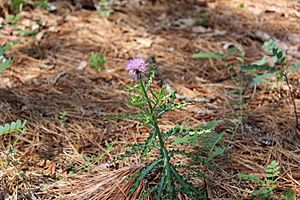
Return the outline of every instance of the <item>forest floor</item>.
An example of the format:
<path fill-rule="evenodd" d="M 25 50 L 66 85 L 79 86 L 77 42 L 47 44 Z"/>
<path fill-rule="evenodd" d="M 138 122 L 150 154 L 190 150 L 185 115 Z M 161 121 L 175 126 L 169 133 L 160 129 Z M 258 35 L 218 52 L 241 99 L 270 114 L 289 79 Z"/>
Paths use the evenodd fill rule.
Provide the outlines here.
<path fill-rule="evenodd" d="M 0 139 L 0 196 L 4 199 L 111 199 L 125 176 L 138 170 L 143 166 L 138 157 L 127 159 L 117 165 L 111 165 L 112 161 L 127 149 L 127 144 L 143 141 L 147 136 L 149 130 L 133 120 L 108 120 L 105 116 L 120 113 L 130 113 L 131 108 L 126 102 L 126 94 L 118 89 L 134 83 L 127 75 L 124 67 L 129 58 L 140 56 L 153 59 L 165 82 L 177 89 L 179 98 L 188 100 L 189 104 L 185 109 L 167 114 L 160 122 L 161 129 L 166 130 L 176 124 L 187 125 L 193 127 L 214 119 L 219 120 L 217 131 L 225 133 L 224 145 L 229 147 L 228 153 L 213 160 L 215 166 L 207 171 L 211 181 L 197 183 L 210 199 L 252 199 L 250 193 L 255 187 L 254 183 L 242 181 L 236 174 L 241 172 L 263 177 L 265 167 L 273 160 L 278 160 L 282 169 L 277 181 L 278 189 L 274 190 L 275 199 L 282 199 L 281 191 L 290 188 L 300 197 L 300 130 L 295 129 L 295 124 L 293 108 L 286 85 L 265 84 L 254 87 L 247 76 L 243 77 L 242 94 L 238 95 L 241 87 L 236 84 L 224 62 L 217 60 L 192 58 L 192 53 L 203 52 L 212 52 L 225 53 L 231 46 L 242 46 L 247 64 L 257 62 L 265 53 L 260 46 L 270 37 L 274 37 L 295 62 L 300 60 L 300 2 L 290 0 L 267 0 L 263 1 L 241 0 L 187 1 L 145 2 L 130 1 L 112 5 L 113 11 L 107 18 L 79 3 L 76 6 L 69 1 L 52 1 L 58 10 L 52 13 L 28 6 L 20 13 L 21 18 L 16 26 L 5 26 L 0 29 L 0 44 L 3 45 L 15 40 L 21 41 L 6 55 L 14 58 L 13 67 L 0 74 L 0 120 L 1 124 L 18 119 L 27 120 L 26 129 L 13 147 L 16 153 L 7 155 L 7 145 L 16 139 L 16 135 L 8 135 Z M 97 72 L 90 68 L 88 60 L 91 52 L 101 52 L 106 58 L 105 70 Z M 289 76 L 297 106 L 300 108 L 299 72 Z M 21 36 L 19 29 L 37 29 L 38 33 L 28 37 Z M 233 58 L 228 64 L 235 67 L 237 78 L 242 73 L 239 69 L 240 63 Z M 128 193 L 124 192 L 123 199 L 129 199 Z"/>

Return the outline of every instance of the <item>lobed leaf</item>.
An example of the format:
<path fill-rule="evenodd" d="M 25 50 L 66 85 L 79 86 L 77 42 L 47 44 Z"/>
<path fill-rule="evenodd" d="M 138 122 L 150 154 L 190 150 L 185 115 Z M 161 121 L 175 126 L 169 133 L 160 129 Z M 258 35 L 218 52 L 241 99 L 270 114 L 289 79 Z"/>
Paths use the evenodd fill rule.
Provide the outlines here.
<path fill-rule="evenodd" d="M 151 194 L 157 190 L 158 186 L 159 185 L 154 185 L 156 186 L 151 187 L 144 191 L 142 195 L 137 199 L 139 200 L 144 200 Z"/>
<path fill-rule="evenodd" d="M 196 199 L 201 200 L 201 199 L 205 200 L 208 198 L 197 188 L 196 188 L 190 184 L 190 183 L 183 179 L 183 178 L 176 170 L 173 166 L 169 166 L 171 167 L 172 174 L 177 182 L 182 186 L 184 192 L 188 194 L 188 196 L 192 198 L 192 199 Z"/>
<path fill-rule="evenodd" d="M 122 160 L 127 157 L 129 157 L 135 154 L 139 151 L 143 149 L 145 146 L 145 144 L 143 143 L 139 144 L 136 144 L 132 145 L 132 146 L 131 150 L 127 151 L 122 155 L 117 158 L 117 160 Z"/>
<path fill-rule="evenodd" d="M 157 160 L 153 161 L 151 164 L 146 167 L 147 168 L 143 170 L 140 175 L 136 178 L 135 182 L 132 187 L 130 191 L 130 193 L 132 196 L 140 184 L 140 182 L 144 179 L 146 175 L 154 169 L 161 161 L 160 159 Z"/>
<path fill-rule="evenodd" d="M 143 157 L 147 156 L 150 151 L 151 153 L 152 148 L 153 150 L 154 143 L 156 140 L 156 135 L 157 137 L 156 131 L 152 130 L 152 131 L 145 142 L 144 141 L 144 146 L 141 153 L 141 157 Z"/>

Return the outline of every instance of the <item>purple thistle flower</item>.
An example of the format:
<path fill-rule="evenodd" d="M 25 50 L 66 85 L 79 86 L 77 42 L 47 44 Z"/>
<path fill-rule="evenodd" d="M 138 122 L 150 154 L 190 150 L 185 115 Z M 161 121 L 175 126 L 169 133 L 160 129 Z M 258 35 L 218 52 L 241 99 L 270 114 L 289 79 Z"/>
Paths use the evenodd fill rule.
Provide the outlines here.
<path fill-rule="evenodd" d="M 141 58 L 131 59 L 130 59 L 126 66 L 126 70 L 128 71 L 129 76 L 135 80 L 137 80 L 141 79 L 143 75 L 147 75 L 147 73 L 149 69 L 149 64 L 145 62 L 145 60 L 144 59 L 140 57 Z"/>

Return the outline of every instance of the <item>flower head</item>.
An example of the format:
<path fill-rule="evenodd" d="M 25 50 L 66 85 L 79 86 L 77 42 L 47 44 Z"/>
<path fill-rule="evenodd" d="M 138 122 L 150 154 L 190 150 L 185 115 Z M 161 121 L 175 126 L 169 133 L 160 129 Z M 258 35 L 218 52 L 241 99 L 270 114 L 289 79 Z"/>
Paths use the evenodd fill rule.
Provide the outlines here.
<path fill-rule="evenodd" d="M 126 70 L 128 71 L 129 76 L 135 80 L 138 80 L 142 78 L 142 76 L 146 75 L 149 69 L 149 64 L 145 62 L 146 61 L 142 58 L 137 58 L 133 59 L 130 59 L 126 66 Z"/>

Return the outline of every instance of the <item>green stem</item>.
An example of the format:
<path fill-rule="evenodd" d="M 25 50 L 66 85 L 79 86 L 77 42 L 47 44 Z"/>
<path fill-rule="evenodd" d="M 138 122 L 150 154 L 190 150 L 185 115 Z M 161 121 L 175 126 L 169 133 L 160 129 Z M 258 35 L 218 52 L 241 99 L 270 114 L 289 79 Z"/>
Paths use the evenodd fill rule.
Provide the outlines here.
<path fill-rule="evenodd" d="M 168 151 L 165 146 L 164 143 L 160 129 L 157 123 L 157 118 L 154 113 L 153 107 L 151 103 L 151 101 L 146 90 L 144 81 L 142 79 L 141 82 L 141 87 L 147 102 L 151 116 L 152 125 L 154 129 L 157 134 L 159 142 L 160 148 L 160 150 L 162 154 L 164 162 L 164 169 L 166 174 L 167 184 L 167 189 L 168 191 L 171 195 L 171 199 L 174 199 L 174 193 L 173 180 L 172 182 L 170 159 Z"/>
<path fill-rule="evenodd" d="M 155 115 L 154 117 L 154 111 L 152 106 L 151 101 L 145 88 L 145 84 L 143 80 L 141 80 L 141 84 L 142 92 L 143 92 L 149 107 L 149 110 L 151 115 L 151 119 L 155 130 L 157 134 L 159 140 L 159 144 L 160 144 L 162 150 L 166 148 L 165 147 L 162 137 L 161 132 L 159 126 L 158 128 L 157 119 Z"/>
<path fill-rule="evenodd" d="M 143 92 L 149 107 L 149 110 L 152 116 L 153 116 L 153 110 L 151 102 L 147 92 L 145 88 L 145 84 L 143 80 L 141 80 L 140 85 L 141 83 L 142 92 Z"/>
<path fill-rule="evenodd" d="M 284 71 L 283 75 L 287 84 L 289 91 L 292 102 L 294 108 L 295 122 L 296 126 L 295 124 L 296 129 L 299 128 L 299 123 L 297 113 L 297 108 L 294 96 L 292 90 L 287 74 Z"/>

